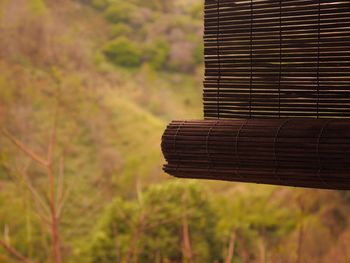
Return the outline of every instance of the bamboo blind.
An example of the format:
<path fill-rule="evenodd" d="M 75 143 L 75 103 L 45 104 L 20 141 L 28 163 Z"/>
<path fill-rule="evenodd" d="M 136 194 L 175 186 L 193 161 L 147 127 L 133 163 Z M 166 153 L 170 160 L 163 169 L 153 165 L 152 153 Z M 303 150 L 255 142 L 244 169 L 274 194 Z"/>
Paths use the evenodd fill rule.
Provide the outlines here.
<path fill-rule="evenodd" d="M 163 153 L 168 163 L 164 167 L 165 172 L 178 177 L 211 179 L 333 189 L 350 189 L 350 11 L 350 1 L 314 0 L 205 0 L 205 25 L 204 38 L 205 50 L 204 115 L 206 120 L 196 121 L 175 121 L 168 125 L 162 140 Z"/>
<path fill-rule="evenodd" d="M 258 1 L 206 0 L 205 15 L 205 60 L 206 66 L 204 87 L 204 110 L 206 118 L 266 117 L 350 117 L 350 1 L 300 0 L 264 0 Z"/>

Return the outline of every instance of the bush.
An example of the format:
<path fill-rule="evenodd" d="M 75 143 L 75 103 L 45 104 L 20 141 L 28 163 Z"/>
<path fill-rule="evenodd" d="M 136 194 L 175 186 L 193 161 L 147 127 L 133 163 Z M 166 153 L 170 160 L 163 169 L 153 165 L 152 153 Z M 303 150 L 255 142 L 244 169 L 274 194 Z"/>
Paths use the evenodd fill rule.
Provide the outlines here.
<path fill-rule="evenodd" d="M 129 26 L 125 24 L 121 23 L 120 23 L 113 25 L 113 27 L 111 29 L 111 35 L 112 37 L 129 36 L 133 31 L 133 29 Z"/>
<path fill-rule="evenodd" d="M 203 14 L 204 16 L 203 12 L 203 10 L 204 12 L 202 3 L 198 3 L 193 5 L 188 8 L 188 11 L 191 16 L 191 18 L 193 18 L 199 20 L 203 19 Z"/>
<path fill-rule="evenodd" d="M 133 202 L 116 199 L 101 219 L 93 235 L 93 241 L 86 251 L 91 263 L 100 262 L 126 262 L 132 243 L 136 241 L 137 250 L 133 261 L 142 262 L 156 262 L 155 255 L 161 255 L 162 262 L 184 262 L 182 247 L 184 223 L 183 218 L 186 218 L 192 243 L 192 250 L 195 256 L 194 263 L 209 262 L 219 259 L 221 242 L 215 232 L 217 219 L 205 189 L 194 184 L 181 184 L 173 182 L 167 184 L 152 186 L 146 192 L 142 193 L 142 202 Z M 113 244 L 119 245 L 112 249 Z"/>
<path fill-rule="evenodd" d="M 39 16 L 44 14 L 48 11 L 47 6 L 44 0 L 31 0 L 27 2 L 29 3 L 28 4 L 30 12 L 34 15 L 38 15 Z"/>
<path fill-rule="evenodd" d="M 91 2 L 90 2 L 92 6 L 96 9 L 101 10 L 105 10 L 103 9 L 107 8 L 108 4 L 109 4 L 108 0 L 91 0 Z"/>
<path fill-rule="evenodd" d="M 200 43 L 195 47 L 193 55 L 194 59 L 194 63 L 197 65 L 199 65 L 203 63 L 204 61 L 204 45 L 201 43 Z"/>
<path fill-rule="evenodd" d="M 106 45 L 103 51 L 104 54 L 109 61 L 115 65 L 126 67 L 136 67 L 140 65 L 142 60 L 142 52 L 140 49 L 138 44 L 124 37 L 119 37 Z"/>
<path fill-rule="evenodd" d="M 105 12 L 105 16 L 108 21 L 112 23 L 126 22 L 130 22 L 132 15 L 135 10 L 135 6 L 134 5 L 127 2 L 119 1 L 118 2 L 111 5 L 107 8 Z"/>
<path fill-rule="evenodd" d="M 169 49 L 170 51 L 169 45 L 165 41 L 159 40 L 153 43 L 147 48 L 146 59 L 153 68 L 158 70 L 160 69 L 164 69 L 166 65 L 167 60 L 169 56 Z"/>

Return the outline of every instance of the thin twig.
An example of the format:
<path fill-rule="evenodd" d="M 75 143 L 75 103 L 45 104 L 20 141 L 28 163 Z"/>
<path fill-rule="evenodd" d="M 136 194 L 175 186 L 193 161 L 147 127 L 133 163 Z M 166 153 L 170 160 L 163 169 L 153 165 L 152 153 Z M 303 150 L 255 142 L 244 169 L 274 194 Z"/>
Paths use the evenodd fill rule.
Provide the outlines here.
<path fill-rule="evenodd" d="M 30 161 L 23 170 L 18 169 L 20 168 L 15 168 L 15 170 L 12 169 L 6 165 L 4 165 L 11 179 L 14 179 L 20 182 L 24 183 L 30 192 L 36 209 L 37 214 L 40 218 L 45 224 L 49 225 L 51 224 L 46 214 L 45 213 L 45 209 L 47 213 L 49 212 L 47 206 L 46 208 L 45 202 L 40 196 L 30 182 L 28 178 L 28 176 L 24 176 L 23 174 L 29 166 Z M 40 201 L 36 199 L 40 199 L 42 201 Z"/>
<path fill-rule="evenodd" d="M 63 198 L 64 193 L 63 188 L 64 190 L 64 186 L 65 164 L 65 154 L 63 151 L 61 158 L 60 156 L 59 165 L 58 179 L 57 190 L 57 197 L 58 203 L 60 206 L 60 202 Z"/>
<path fill-rule="evenodd" d="M 183 215 L 188 216 L 194 213 L 192 212 L 194 211 L 188 210 L 182 215 L 180 215 L 165 219 L 157 222 L 158 223 L 145 225 L 144 229 L 147 230 L 157 227 L 161 225 L 169 224 L 170 223 L 174 221 L 178 221 Z"/>
<path fill-rule="evenodd" d="M 66 203 L 66 202 L 70 195 L 71 190 L 71 186 L 69 185 L 66 190 L 63 194 L 61 199 L 59 200 L 57 210 L 57 217 L 60 218 L 61 214 L 62 211 Z"/>
<path fill-rule="evenodd" d="M 48 162 L 41 157 L 35 153 L 27 146 L 20 141 L 13 137 L 9 132 L 4 129 L 1 130 L 1 131 L 4 135 L 6 137 L 16 146 L 29 157 L 41 165 L 47 168 Z"/>
<path fill-rule="evenodd" d="M 25 263 L 34 263 L 33 261 L 29 259 L 24 256 L 14 248 L 10 245 L 4 241 L 2 240 L 0 240 L 0 247 L 1 247 L 6 251 L 12 256 L 18 260 L 19 261 Z"/>
<path fill-rule="evenodd" d="M 48 154 L 47 159 L 49 164 L 52 164 L 53 160 L 54 149 L 56 141 L 57 126 L 58 114 L 58 105 L 56 105 L 54 116 L 53 124 L 52 128 L 48 145 Z"/>
<path fill-rule="evenodd" d="M 41 209 L 44 212 L 39 212 L 40 216 L 45 219 L 46 222 L 49 222 L 48 218 L 47 218 L 49 213 L 49 209 L 45 203 L 45 202 L 40 196 L 40 195 L 34 187 L 28 178 L 26 171 L 19 171 L 20 174 L 27 187 L 31 193 L 33 201 L 38 204 L 38 205 Z"/>

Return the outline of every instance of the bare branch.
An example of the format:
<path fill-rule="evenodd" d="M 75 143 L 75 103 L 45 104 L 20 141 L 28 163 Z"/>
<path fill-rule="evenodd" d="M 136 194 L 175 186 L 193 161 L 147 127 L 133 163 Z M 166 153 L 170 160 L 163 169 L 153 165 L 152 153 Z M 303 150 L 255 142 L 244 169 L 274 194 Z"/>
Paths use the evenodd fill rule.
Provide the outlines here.
<path fill-rule="evenodd" d="M 61 199 L 59 200 L 58 204 L 57 213 L 57 217 L 60 218 L 61 213 L 64 207 L 69 196 L 71 191 L 71 187 L 69 185 L 66 190 L 63 194 Z"/>
<path fill-rule="evenodd" d="M 60 221 L 57 214 L 57 197 L 56 188 L 55 177 L 53 169 L 54 155 L 54 148 L 56 144 L 56 134 L 57 128 L 58 110 L 59 104 L 57 100 L 57 103 L 55 109 L 53 125 L 51 132 L 50 139 L 48 143 L 48 152 L 47 158 L 48 162 L 47 169 L 47 175 L 49 186 L 49 199 L 51 222 L 51 230 L 52 244 L 54 263 L 62 263 L 61 247 L 60 234 L 59 229 Z"/>
<path fill-rule="evenodd" d="M 1 130 L 5 137 L 6 137 L 16 146 L 29 157 L 41 165 L 47 168 L 48 162 L 41 157 L 35 153 L 27 146 L 15 138 L 7 131 L 3 129 Z"/>
<path fill-rule="evenodd" d="M 40 212 L 41 208 L 38 203 L 34 202 L 34 204 L 36 208 L 36 213 L 39 217 L 43 223 L 43 225 L 45 225 L 49 227 L 51 226 L 51 223 L 48 217 L 46 217 L 41 211 Z"/>
<path fill-rule="evenodd" d="M 47 217 L 49 213 L 49 209 L 47 205 L 46 205 L 44 201 L 40 196 L 40 195 L 34 187 L 28 178 L 26 171 L 19 171 L 23 180 L 24 181 L 32 196 L 33 201 L 37 204 L 41 211 L 44 211 L 39 213 L 46 222 L 50 222 L 49 221 L 47 218 Z"/>
<path fill-rule="evenodd" d="M 65 166 L 65 158 L 64 154 L 65 154 L 63 151 L 61 158 L 60 156 L 59 167 L 58 179 L 57 192 L 57 201 L 58 199 L 60 204 L 60 200 L 64 199 L 63 198 L 64 193 L 63 188 L 64 190 L 64 184 Z"/>
<path fill-rule="evenodd" d="M 47 216 L 48 216 L 45 212 L 45 210 L 48 214 L 48 208 L 45 204 L 45 202 L 40 196 L 30 182 L 28 176 L 24 175 L 24 174 L 28 168 L 30 162 L 28 162 L 28 164 L 24 167 L 26 168 L 20 169 L 18 168 L 12 169 L 9 167 L 5 166 L 7 169 L 11 179 L 14 179 L 18 181 L 23 183 L 28 189 L 30 192 L 38 215 L 44 223 L 48 224 L 49 225 L 51 224 Z"/>
<path fill-rule="evenodd" d="M 189 210 L 185 212 L 181 215 L 176 216 L 162 220 L 160 220 L 154 224 L 146 224 L 144 228 L 146 230 L 152 229 L 160 226 L 163 225 L 171 223 L 175 221 L 177 221 L 182 218 L 183 214 L 184 215 L 189 216 L 194 213 L 192 212 L 194 211 Z"/>
<path fill-rule="evenodd" d="M 57 128 L 58 110 L 58 102 L 55 109 L 53 124 L 48 145 L 48 157 L 47 157 L 49 165 L 51 165 L 53 161 L 54 145 L 55 147 L 56 139 Z"/>
<path fill-rule="evenodd" d="M 14 248 L 10 245 L 4 241 L 2 240 L 0 240 L 0 247 L 1 247 L 6 251 L 12 256 L 18 260 L 19 261 L 25 263 L 34 263 L 33 261 L 29 259 L 24 256 Z"/>
<path fill-rule="evenodd" d="M 234 255 L 235 244 L 236 238 L 236 230 L 232 230 L 229 241 L 229 244 L 227 254 L 225 259 L 225 263 L 231 263 Z"/>

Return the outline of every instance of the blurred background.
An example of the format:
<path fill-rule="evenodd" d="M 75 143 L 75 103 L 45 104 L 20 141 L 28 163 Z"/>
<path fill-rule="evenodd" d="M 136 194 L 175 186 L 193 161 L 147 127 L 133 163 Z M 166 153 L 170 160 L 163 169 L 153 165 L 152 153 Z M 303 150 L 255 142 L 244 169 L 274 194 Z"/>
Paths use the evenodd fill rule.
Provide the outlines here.
<path fill-rule="evenodd" d="M 162 172 L 163 158 L 160 149 L 161 135 L 170 119 L 202 119 L 203 41 L 203 1 L 197 0 L 0 0 L 0 263 L 25 262 L 131 263 L 144 262 L 166 263 L 179 262 L 195 263 L 292 262 L 349 262 L 350 258 L 350 196 L 347 192 L 303 189 L 218 182 L 173 179 Z"/>

